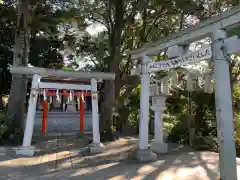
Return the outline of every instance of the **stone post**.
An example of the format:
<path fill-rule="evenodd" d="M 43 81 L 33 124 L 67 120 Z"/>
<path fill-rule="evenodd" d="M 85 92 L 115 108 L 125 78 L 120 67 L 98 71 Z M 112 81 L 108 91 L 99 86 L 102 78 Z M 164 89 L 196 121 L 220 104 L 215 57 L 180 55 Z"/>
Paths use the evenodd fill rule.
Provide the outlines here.
<path fill-rule="evenodd" d="M 149 108 L 150 82 L 150 77 L 148 69 L 148 64 L 150 61 L 150 59 L 146 56 L 145 55 L 142 59 L 141 66 L 141 83 L 140 102 L 140 114 L 139 133 L 139 142 L 138 146 L 137 159 L 140 161 L 144 161 L 155 160 L 157 157 L 157 155 L 152 152 L 149 148 L 148 140 L 149 132 Z"/>
<path fill-rule="evenodd" d="M 232 100 L 230 80 L 229 69 L 229 61 L 223 51 L 224 40 L 225 40 L 227 36 L 225 31 L 221 30 L 217 30 L 212 33 L 213 47 L 214 74 L 215 80 L 215 96 L 216 110 L 217 124 L 219 143 L 219 148 L 220 152 L 219 155 L 220 175 L 220 179 L 225 180 L 229 179 L 233 180 L 237 180 L 236 159 L 236 153 L 234 137 L 233 111 L 232 110 Z"/>
<path fill-rule="evenodd" d="M 93 138 L 93 142 L 94 143 L 90 144 L 90 153 L 94 154 L 103 152 L 105 148 L 103 144 L 100 141 L 99 123 L 99 119 L 98 104 L 98 99 L 97 84 L 97 80 L 94 78 L 92 78 L 91 81 L 92 100 L 92 124 Z"/>
<path fill-rule="evenodd" d="M 29 101 L 28 110 L 25 126 L 24 136 L 23 143 L 22 148 L 21 146 L 18 150 L 17 148 L 16 154 L 18 155 L 33 156 L 35 152 L 35 148 L 32 146 L 31 145 L 32 137 L 34 126 L 35 116 L 36 112 L 36 108 L 39 91 L 39 85 L 41 77 L 37 74 L 35 74 L 34 76 L 33 74 L 31 90 Z"/>

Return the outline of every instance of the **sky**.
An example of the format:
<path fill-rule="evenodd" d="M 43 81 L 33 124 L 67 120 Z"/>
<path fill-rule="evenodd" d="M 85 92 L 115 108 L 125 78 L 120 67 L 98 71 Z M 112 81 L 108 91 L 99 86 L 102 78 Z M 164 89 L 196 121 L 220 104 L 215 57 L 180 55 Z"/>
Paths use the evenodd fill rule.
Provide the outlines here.
<path fill-rule="evenodd" d="M 106 29 L 105 26 L 102 25 L 98 23 L 94 23 L 90 25 L 86 28 L 86 31 L 92 36 L 97 36 L 97 34 L 105 30 Z M 79 60 L 78 66 L 79 64 L 79 69 L 83 68 L 87 65 L 94 65 L 92 61 L 83 61 Z"/>
<path fill-rule="evenodd" d="M 95 36 L 100 32 L 104 31 L 106 28 L 102 25 L 98 23 L 95 23 L 91 25 L 86 28 L 86 30 L 91 36 Z"/>

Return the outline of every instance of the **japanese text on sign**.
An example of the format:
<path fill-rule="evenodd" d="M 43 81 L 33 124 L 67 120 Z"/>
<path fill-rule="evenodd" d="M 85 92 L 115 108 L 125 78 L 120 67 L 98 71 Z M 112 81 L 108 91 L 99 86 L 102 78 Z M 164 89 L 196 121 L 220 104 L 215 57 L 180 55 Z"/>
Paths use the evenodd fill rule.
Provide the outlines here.
<path fill-rule="evenodd" d="M 211 47 L 210 45 L 202 48 L 197 51 L 189 53 L 181 57 L 165 61 L 155 62 L 150 63 L 149 66 L 149 71 L 152 72 L 174 68 L 184 65 L 185 65 L 198 62 L 199 61 L 201 61 L 209 59 L 212 57 L 212 52 Z"/>

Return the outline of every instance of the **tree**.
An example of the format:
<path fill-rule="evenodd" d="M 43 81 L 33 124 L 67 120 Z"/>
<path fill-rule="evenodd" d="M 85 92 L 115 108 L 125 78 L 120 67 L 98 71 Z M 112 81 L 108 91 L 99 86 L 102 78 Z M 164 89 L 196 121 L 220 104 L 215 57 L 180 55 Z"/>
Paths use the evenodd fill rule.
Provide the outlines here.
<path fill-rule="evenodd" d="M 63 46 L 63 40 L 68 41 L 68 39 L 64 39 L 69 32 L 59 30 L 59 27 L 63 27 L 69 25 L 75 20 L 79 27 L 84 27 L 84 22 L 78 13 L 75 12 L 75 8 L 69 7 L 69 3 L 65 0 L 64 4 L 57 0 L 50 3 L 46 0 L 37 1 L 33 0 L 18 0 L 17 9 L 15 8 L 14 1 L 5 1 L 1 6 L 0 13 L 6 18 L 1 18 L 1 21 L 5 21 L 6 27 L 1 27 L 4 31 L 4 36 L 0 36 L 8 41 L 1 42 L 0 50 L 5 51 L 3 56 L 4 60 L 1 65 L 3 72 L 7 72 L 9 76 L 8 65 L 13 63 L 13 66 L 27 66 L 29 62 L 35 66 L 54 68 L 61 68 L 64 66 L 63 57 L 59 51 L 64 48 Z M 24 75 L 13 75 L 12 79 L 10 95 L 8 107 L 8 111 L 9 129 L 10 133 L 21 136 L 23 131 L 22 126 L 23 126 L 27 86 L 27 77 Z M 11 38 L 15 32 L 15 41 Z M 13 56 L 13 61 L 9 59 Z M 8 78 L 3 78 L 4 82 Z M 14 50 L 12 53 L 12 47 Z"/>
<path fill-rule="evenodd" d="M 179 21 L 182 21 L 181 16 L 184 15 L 192 14 L 196 15 L 198 11 L 203 9 L 202 4 L 194 3 L 195 2 L 190 0 L 178 1 L 157 1 L 151 0 L 147 1 L 129 0 L 121 0 L 117 1 L 107 0 L 98 0 L 93 3 L 80 3 L 79 7 L 81 8 L 85 17 L 96 23 L 102 24 L 106 29 L 106 33 L 101 33 L 105 35 L 102 39 L 106 39 L 108 40 L 104 46 L 101 42 L 102 47 L 96 46 L 95 51 L 104 49 L 103 53 L 97 61 L 103 63 L 102 67 L 103 67 L 102 71 L 109 72 L 113 72 L 117 75 L 115 81 L 109 82 L 104 82 L 102 88 L 105 91 L 102 91 L 101 114 L 101 119 L 102 131 L 106 131 L 107 137 L 112 137 L 112 120 L 113 114 L 118 117 L 117 113 L 121 105 L 130 94 L 139 82 L 138 77 L 129 77 L 131 69 L 136 63 L 131 60 L 129 55 L 127 55 L 127 51 L 136 48 L 149 41 L 158 39 L 178 30 L 179 28 Z"/>
<path fill-rule="evenodd" d="M 18 15 L 17 18 L 17 22 L 15 36 L 15 40 L 13 60 L 13 66 L 28 66 L 29 51 L 30 31 L 29 24 L 30 12 L 32 11 L 32 7 L 30 5 L 30 0 L 19 0 L 17 4 L 17 11 Z M 13 74 L 12 77 L 11 89 L 10 94 L 8 106 L 8 118 L 10 126 L 9 127 L 11 130 L 13 134 L 21 136 L 23 131 L 22 129 L 24 121 L 24 117 L 25 105 L 26 98 L 22 95 L 26 93 L 27 89 L 27 78 L 25 75 Z"/>

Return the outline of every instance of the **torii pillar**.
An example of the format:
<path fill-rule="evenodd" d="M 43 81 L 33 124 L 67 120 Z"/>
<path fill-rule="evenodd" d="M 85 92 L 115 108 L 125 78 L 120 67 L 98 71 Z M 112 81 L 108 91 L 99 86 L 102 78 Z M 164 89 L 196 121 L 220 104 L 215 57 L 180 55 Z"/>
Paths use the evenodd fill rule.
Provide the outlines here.
<path fill-rule="evenodd" d="M 104 151 L 105 150 L 105 146 L 100 142 L 100 138 L 99 123 L 99 119 L 98 104 L 98 100 L 97 83 L 97 79 L 93 78 L 91 80 L 92 101 L 92 124 L 93 138 L 93 142 L 94 143 L 90 144 L 90 153 L 93 154 L 100 153 Z"/>
<path fill-rule="evenodd" d="M 215 100 L 216 108 L 217 126 L 219 142 L 219 151 L 220 151 L 219 155 L 220 177 L 221 180 L 228 180 L 226 179 L 237 180 L 236 154 L 234 135 L 233 112 L 232 107 L 232 100 L 229 70 L 229 60 L 227 59 L 223 49 L 224 41 L 227 38 L 226 31 L 218 29 L 212 33 L 213 45 L 214 74 L 215 80 Z"/>
<path fill-rule="evenodd" d="M 36 112 L 36 108 L 39 90 L 39 85 L 41 77 L 40 75 L 36 74 L 34 74 L 32 80 L 31 92 L 30 94 L 28 110 L 27 116 L 25 124 L 25 129 L 24 134 L 23 143 L 22 147 L 18 148 L 16 152 L 17 155 L 33 156 L 35 152 L 35 147 L 33 146 L 31 146 L 32 137 L 34 126 L 35 116 Z"/>
<path fill-rule="evenodd" d="M 150 76 L 148 68 L 148 64 L 150 60 L 147 56 L 143 56 L 145 57 L 142 57 L 141 68 L 141 83 L 140 102 L 140 114 L 139 133 L 139 142 L 138 146 L 137 157 L 136 158 L 140 161 L 150 161 L 155 160 L 157 159 L 157 155 L 150 150 L 152 149 L 149 149 L 149 142 L 148 144 L 149 138 L 148 139 L 149 133 L 149 103 L 150 97 L 149 99 L 150 93 Z"/>

